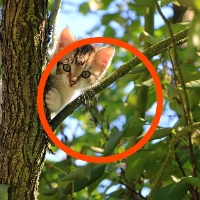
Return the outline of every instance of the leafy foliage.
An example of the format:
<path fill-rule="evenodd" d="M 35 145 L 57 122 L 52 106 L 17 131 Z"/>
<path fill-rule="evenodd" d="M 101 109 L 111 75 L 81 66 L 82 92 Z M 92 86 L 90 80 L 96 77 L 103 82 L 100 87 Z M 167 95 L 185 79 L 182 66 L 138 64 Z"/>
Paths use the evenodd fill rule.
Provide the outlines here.
<path fill-rule="evenodd" d="M 199 149 L 200 95 L 200 63 L 199 52 L 200 22 L 197 4 L 192 6 L 196 11 L 196 16 L 189 22 L 182 22 L 178 24 L 171 24 L 171 29 L 174 35 L 190 25 L 188 44 L 183 44 L 165 52 L 151 59 L 162 83 L 164 98 L 163 112 L 159 126 L 150 140 L 144 147 L 134 154 L 127 158 L 116 162 L 102 165 L 98 164 L 86 164 L 80 167 L 78 162 L 68 155 L 62 161 L 55 163 L 47 161 L 43 170 L 40 182 L 40 192 L 39 199 L 87 199 L 145 199 L 151 190 L 150 199 L 161 200 L 197 199 L 200 187 L 200 160 Z M 101 92 L 94 100 L 86 101 L 84 106 L 76 110 L 60 128 L 59 136 L 65 144 L 71 148 L 84 154 L 95 156 L 105 156 L 120 153 L 134 145 L 143 137 L 154 118 L 156 103 L 155 87 L 150 75 L 144 76 L 147 71 L 145 67 L 141 64 L 131 71 L 120 80 Z M 165 38 L 170 37 L 168 26 L 164 23 L 158 27 L 155 20 L 155 25 L 154 35 L 149 34 L 143 27 L 143 22 L 145 14 L 145 8 L 154 9 L 151 1 L 105 1 L 90 0 L 80 5 L 79 11 L 85 15 L 91 12 L 101 16 L 101 22 L 94 27 L 90 32 L 91 33 L 104 28 L 104 36 L 115 37 L 128 42 L 143 51 L 147 45 L 155 44 Z M 112 73 L 120 65 L 135 57 L 124 49 L 116 47 L 116 54 L 108 73 Z M 171 0 L 161 1 L 161 6 L 173 10 Z M 146 88 L 147 98 L 139 96 L 139 88 Z M 176 143 L 171 143 L 178 133 L 182 133 L 181 139 L 177 139 Z M 141 114 L 139 104 L 145 108 L 145 115 Z M 169 163 L 165 162 L 168 155 L 172 155 Z M 163 11 L 166 18 L 171 23 L 171 18 Z M 173 65 L 176 59 L 178 66 Z M 174 50 L 178 57 L 174 58 Z M 70 124 L 77 124 L 76 128 Z"/>

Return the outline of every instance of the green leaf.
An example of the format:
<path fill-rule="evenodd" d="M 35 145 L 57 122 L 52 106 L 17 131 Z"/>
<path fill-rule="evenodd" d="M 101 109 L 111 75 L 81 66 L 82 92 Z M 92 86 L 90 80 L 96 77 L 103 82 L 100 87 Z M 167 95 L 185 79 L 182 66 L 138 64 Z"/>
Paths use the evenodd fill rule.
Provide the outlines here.
<path fill-rule="evenodd" d="M 113 37 L 116 35 L 115 31 L 112 27 L 108 26 L 106 26 L 106 28 L 104 32 L 104 36 L 106 37 L 110 37 L 108 36 Z"/>
<path fill-rule="evenodd" d="M 183 177 L 181 180 L 185 182 L 198 188 L 200 188 L 200 178 L 194 177 Z"/>
<path fill-rule="evenodd" d="M 83 179 L 85 178 L 90 179 L 92 169 L 94 165 L 93 163 L 90 163 L 86 165 L 77 169 L 78 170 L 73 171 L 66 176 L 62 177 L 59 181 L 67 181 L 74 180 Z"/>
<path fill-rule="evenodd" d="M 170 24 L 173 34 L 179 33 L 180 32 L 184 30 L 188 27 L 190 26 L 190 22 L 180 22 L 182 23 Z M 164 25 L 163 29 L 164 27 L 164 30 L 163 31 L 166 38 L 171 37 L 168 29 L 167 25 Z"/>
<path fill-rule="evenodd" d="M 172 100 L 171 100 L 169 104 L 171 109 L 175 111 L 177 114 L 182 116 L 183 114 L 183 110 L 179 102 L 175 99 L 174 99 Z"/>
<path fill-rule="evenodd" d="M 180 96 L 178 94 L 178 91 L 176 87 L 171 84 L 166 84 L 168 90 L 168 94 L 170 98 L 176 97 Z"/>
<path fill-rule="evenodd" d="M 151 7 L 155 5 L 155 2 L 158 0 L 153 0 L 149 1 L 145 0 L 135 0 L 134 3 L 135 1 L 135 5 L 140 6 L 144 6 Z"/>
<path fill-rule="evenodd" d="M 172 3 L 172 0 L 161 0 L 161 7 L 162 7 L 169 4 L 170 3 Z"/>
<path fill-rule="evenodd" d="M 85 15 L 86 14 L 90 11 L 90 8 L 88 3 L 84 3 L 79 6 L 79 11 Z"/>
<path fill-rule="evenodd" d="M 130 83 L 130 82 L 138 79 L 140 75 L 140 73 L 135 73 L 137 74 L 127 74 L 121 78 L 121 80 L 122 82 L 128 84 L 126 83 Z"/>
<path fill-rule="evenodd" d="M 182 181 L 180 181 L 177 183 L 172 184 L 160 189 L 160 190 L 157 191 L 153 199 L 154 200 L 179 200 L 183 199 L 185 195 L 186 195 L 188 190 L 190 187 L 191 186 L 187 183 Z"/>
<path fill-rule="evenodd" d="M 190 186 L 189 184 L 183 181 L 180 181 L 178 182 L 174 185 L 172 187 L 168 192 L 166 196 L 165 200 L 177 200 L 181 199 L 180 200 L 186 195 L 188 190 L 189 190 Z"/>
<path fill-rule="evenodd" d="M 74 185 L 74 190 L 75 192 L 79 191 L 95 182 L 98 179 L 102 176 L 103 176 L 105 169 L 106 165 L 98 165 L 92 169 L 91 177 L 90 180 L 86 179 L 79 180 L 75 180 Z M 66 193 L 69 194 L 70 192 L 70 188 L 67 188 Z"/>
<path fill-rule="evenodd" d="M 198 0 L 194 0 L 194 4 L 196 9 L 200 11 L 200 1 Z"/>
<path fill-rule="evenodd" d="M 129 74 L 135 74 L 147 71 L 147 68 L 143 65 L 139 66 L 137 66 L 130 71 Z"/>
<path fill-rule="evenodd" d="M 0 184 L 0 200 L 8 200 L 8 189 L 10 186 L 11 185 L 5 184 Z"/>
<path fill-rule="evenodd" d="M 197 170 L 200 174 L 200 154 L 198 151 L 196 154 L 195 152 L 194 158 L 195 156 L 195 161 Z M 200 112 L 199 113 L 200 115 Z"/>
<path fill-rule="evenodd" d="M 162 39 L 157 38 L 152 36 L 146 32 L 144 31 L 143 30 L 139 37 L 138 43 L 140 44 L 145 41 L 152 45 L 153 45 L 161 41 Z"/>
<path fill-rule="evenodd" d="M 119 14 L 118 13 L 114 13 L 112 14 L 107 14 L 102 17 L 102 21 L 101 21 L 103 25 L 107 25 L 111 22 L 109 21 L 116 20 L 118 18 Z"/>
<path fill-rule="evenodd" d="M 131 117 L 129 121 L 127 123 L 123 129 L 123 132 L 122 130 L 124 137 L 131 137 L 131 136 L 139 134 L 143 129 L 144 124 L 145 126 L 145 121 L 144 119 L 133 116 L 134 117 Z"/>
<path fill-rule="evenodd" d="M 166 152 L 162 150 L 148 149 L 144 149 L 138 151 L 126 159 L 127 163 L 126 173 L 126 177 L 131 180 L 132 178 L 134 179 L 139 176 L 146 171 L 150 170 L 150 168 L 155 168 L 155 165 L 158 163 L 160 167 L 160 163 L 162 159 L 163 160 L 166 155 Z"/>
<path fill-rule="evenodd" d="M 104 153 L 103 155 L 106 156 L 110 155 L 114 150 L 115 148 L 119 143 L 124 135 L 124 133 L 122 132 L 115 132 L 111 133 L 107 144 L 105 148 Z"/>
<path fill-rule="evenodd" d="M 195 80 L 190 82 L 189 82 L 185 84 L 187 89 L 190 90 L 200 89 L 200 80 Z"/>
<path fill-rule="evenodd" d="M 200 90 L 196 90 L 198 89 L 194 90 L 189 90 L 188 93 L 188 98 L 191 109 L 192 109 L 197 105 L 199 104 L 200 100 Z"/>
<path fill-rule="evenodd" d="M 112 1 L 113 0 L 102 0 L 103 5 L 102 9 L 107 9 L 110 4 Z"/>
<path fill-rule="evenodd" d="M 99 186 L 100 182 L 108 177 L 110 173 L 106 171 L 105 171 L 103 175 L 90 185 L 88 187 L 88 192 L 90 195 L 93 191 L 94 190 Z"/>
<path fill-rule="evenodd" d="M 155 140 L 156 139 L 160 139 L 167 136 L 172 132 L 173 128 L 159 128 L 157 129 L 156 129 L 152 137 L 151 137 L 149 141 Z M 142 135 L 137 138 L 138 139 L 140 139 L 144 137 L 144 135 Z"/>
<path fill-rule="evenodd" d="M 38 199 L 39 200 L 51 200 L 60 199 L 61 195 L 58 187 L 56 188 L 51 189 L 39 194 Z"/>
<path fill-rule="evenodd" d="M 120 188 L 120 189 L 109 194 L 110 197 L 113 197 L 119 199 L 123 199 L 123 198 L 125 191 L 124 189 Z"/>
<path fill-rule="evenodd" d="M 187 0 L 174 0 L 178 3 L 175 5 L 182 5 L 186 7 L 194 7 L 192 8 L 196 7 L 194 5 L 194 0 L 189 1 Z"/>
<path fill-rule="evenodd" d="M 196 55 L 196 51 L 200 49 L 200 14 L 198 15 L 193 19 L 189 32 L 189 37 L 190 35 L 188 45 L 186 51 L 187 59 L 193 60 Z"/>
<path fill-rule="evenodd" d="M 194 121 L 200 121 L 200 105 L 197 105 L 193 108 L 192 113 Z"/>
<path fill-rule="evenodd" d="M 52 11 L 53 6 L 54 2 L 53 0 L 48 0 L 48 10 L 51 11 Z M 0 4 L 0 6 L 1 6 L 1 5 Z"/>

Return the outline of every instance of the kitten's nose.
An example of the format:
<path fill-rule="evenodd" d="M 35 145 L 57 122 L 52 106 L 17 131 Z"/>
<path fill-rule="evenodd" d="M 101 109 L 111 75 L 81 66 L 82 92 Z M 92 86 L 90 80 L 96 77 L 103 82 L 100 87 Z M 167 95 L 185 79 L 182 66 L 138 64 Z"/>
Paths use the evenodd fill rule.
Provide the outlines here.
<path fill-rule="evenodd" d="M 76 81 L 74 80 L 69 80 L 69 82 L 71 86 L 76 84 Z"/>

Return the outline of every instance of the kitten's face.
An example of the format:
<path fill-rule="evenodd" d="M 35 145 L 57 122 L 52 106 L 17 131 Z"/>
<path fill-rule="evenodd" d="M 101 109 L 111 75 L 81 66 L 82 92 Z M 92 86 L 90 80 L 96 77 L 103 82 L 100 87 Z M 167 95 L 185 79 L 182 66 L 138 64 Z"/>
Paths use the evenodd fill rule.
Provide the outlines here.
<path fill-rule="evenodd" d="M 57 64 L 57 68 L 56 73 L 61 77 L 62 77 L 63 82 L 69 86 L 69 87 L 74 88 L 82 89 L 87 88 L 95 84 L 103 75 L 103 73 L 101 65 L 96 58 L 95 53 L 95 48 L 91 45 L 85 45 L 73 51 L 68 54 L 61 60 Z"/>
<path fill-rule="evenodd" d="M 58 62 L 57 65 L 56 74 L 61 78 L 63 83 L 67 85 L 69 88 L 76 89 L 85 89 L 97 83 L 103 76 L 106 70 L 109 66 L 111 61 L 114 54 L 114 47 L 109 46 L 100 48 L 89 44 L 80 47 L 69 53 Z M 71 43 L 75 42 L 75 39 L 70 30 L 68 28 L 63 30 L 60 37 L 59 44 L 57 51 L 59 51 Z"/>

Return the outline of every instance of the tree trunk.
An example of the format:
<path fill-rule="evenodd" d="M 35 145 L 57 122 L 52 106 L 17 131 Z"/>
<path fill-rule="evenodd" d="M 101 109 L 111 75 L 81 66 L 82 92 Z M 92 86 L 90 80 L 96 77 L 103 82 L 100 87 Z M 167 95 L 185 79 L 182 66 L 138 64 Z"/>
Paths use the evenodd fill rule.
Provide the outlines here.
<path fill-rule="evenodd" d="M 2 131 L 0 135 L 0 184 L 6 184 L 10 185 L 8 192 L 8 199 L 11 200 L 21 199 L 32 200 L 37 198 L 38 181 L 42 167 L 44 163 L 45 154 L 48 147 L 46 136 L 41 127 L 37 112 L 36 102 L 37 88 L 42 71 L 42 67 L 45 62 L 48 32 L 47 27 L 47 13 L 48 11 L 47 0 L 3 0 L 2 19 L 2 65 L 3 97 Z"/>

